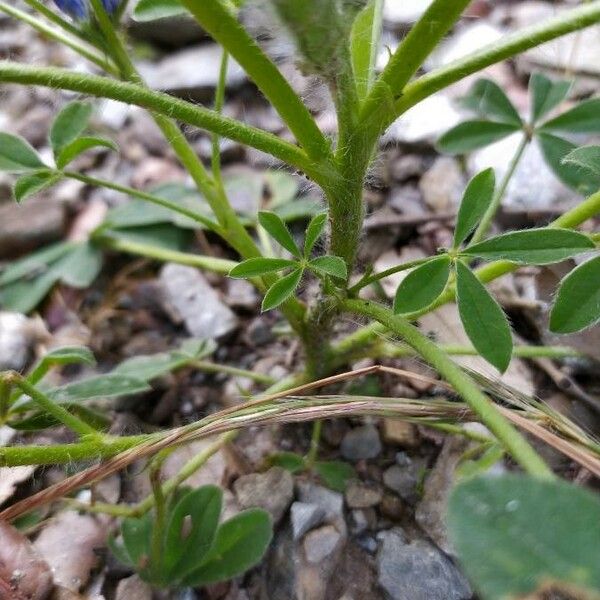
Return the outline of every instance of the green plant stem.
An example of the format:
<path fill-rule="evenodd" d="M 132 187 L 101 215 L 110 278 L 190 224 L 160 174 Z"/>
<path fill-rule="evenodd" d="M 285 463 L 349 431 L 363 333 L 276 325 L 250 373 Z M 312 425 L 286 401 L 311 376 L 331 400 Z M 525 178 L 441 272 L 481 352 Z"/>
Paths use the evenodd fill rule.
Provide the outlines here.
<path fill-rule="evenodd" d="M 406 85 L 447 33 L 451 30 L 469 4 L 471 0 L 434 0 L 429 6 L 423 15 L 404 38 L 391 58 L 380 77 L 380 81 L 388 86 L 395 96 L 399 96 Z"/>
<path fill-rule="evenodd" d="M 221 435 L 217 440 L 195 455 L 188 461 L 184 465 L 179 472 L 162 485 L 162 494 L 165 498 L 171 494 L 192 475 L 205 465 L 210 458 L 225 446 L 233 441 L 238 435 L 238 431 L 232 431 Z M 154 494 L 150 494 L 143 500 L 136 504 L 130 506 L 101 503 L 96 503 L 89 505 L 74 501 L 67 500 L 69 504 L 75 508 L 89 512 L 111 515 L 117 517 L 131 517 L 138 518 L 146 514 L 154 506 L 155 500 Z"/>
<path fill-rule="evenodd" d="M 310 470 L 313 468 L 318 457 L 318 454 L 322 432 L 323 422 L 321 419 L 314 422 L 312 430 L 309 450 L 305 458 L 305 466 L 306 470 Z"/>
<path fill-rule="evenodd" d="M 149 477 L 152 489 L 152 494 L 154 498 L 154 521 L 152 529 L 151 548 L 151 557 L 152 565 L 158 569 L 161 564 L 164 553 L 163 542 L 165 533 L 166 521 L 166 501 L 161 480 L 161 468 L 167 453 L 161 452 L 151 462 Z"/>
<path fill-rule="evenodd" d="M 309 156 L 317 160 L 327 158 L 330 154 L 330 145 L 317 126 L 313 117 L 278 69 L 245 30 L 223 0 L 182 0 L 183 5 L 187 8 L 200 24 L 242 67 L 281 116 L 284 121 Z"/>
<path fill-rule="evenodd" d="M 13 446 L 0 448 L 0 467 L 8 467 L 26 465 L 65 464 L 84 460 L 109 458 L 128 450 L 146 441 L 144 436 L 135 438 L 118 438 L 110 442 L 86 441 L 75 444 L 59 444 L 43 446 Z"/>
<path fill-rule="evenodd" d="M 74 39 L 71 35 L 67 35 L 61 31 L 48 25 L 43 21 L 30 14 L 9 5 L 3 1 L 0 1 L 0 10 L 8 15 L 25 23 L 46 37 L 63 45 L 70 48 L 77 53 L 110 74 L 118 74 L 117 70 L 111 63 L 79 41 L 78 38 Z"/>
<path fill-rule="evenodd" d="M 530 141 L 530 136 L 524 133 L 522 138 L 503 178 L 497 189 L 496 189 L 491 202 L 480 222 L 471 239 L 470 244 L 475 244 L 483 239 L 491 226 L 499 209 L 509 184 L 519 164 Z"/>
<path fill-rule="evenodd" d="M 113 237 L 102 231 L 94 235 L 93 239 L 102 245 L 114 250 L 154 259 L 163 262 L 170 262 L 199 268 L 226 276 L 238 263 L 229 260 L 208 256 L 199 255 L 172 250 L 154 245 L 141 243 Z"/>
<path fill-rule="evenodd" d="M 517 32 L 503 37 L 500 41 L 486 46 L 464 58 L 454 61 L 419 78 L 405 87 L 401 96 L 396 100 L 394 112 L 391 116 L 391 121 L 425 98 L 472 74 L 480 71 L 489 66 L 544 43 L 572 32 L 597 24 L 600 20 L 600 0 L 595 0 L 584 5 L 563 12 L 559 15 L 540 24 L 524 28 Z"/>
<path fill-rule="evenodd" d="M 585 358 L 585 354 L 569 347 L 557 346 L 537 346 L 521 345 L 513 347 L 513 356 L 521 358 L 548 358 L 553 359 L 576 358 Z M 392 343 L 386 343 L 374 347 L 370 356 L 374 358 L 383 357 L 399 357 L 414 356 L 416 353 L 412 348 Z M 439 348 L 450 356 L 478 356 L 479 354 L 475 348 L 468 346 L 453 344 L 438 344 Z"/>
<path fill-rule="evenodd" d="M 355 295 L 363 288 L 382 279 L 384 279 L 392 275 L 418 266 L 431 260 L 431 257 L 427 257 L 406 262 L 381 272 L 364 276 L 353 286 L 348 290 L 348 294 L 351 296 Z"/>
<path fill-rule="evenodd" d="M 68 411 L 60 405 L 54 402 L 47 396 L 34 386 L 29 383 L 24 377 L 15 372 L 9 372 L 0 376 L 6 385 L 13 385 L 19 388 L 26 394 L 45 412 L 80 436 L 100 438 L 103 437 L 98 431 Z"/>
<path fill-rule="evenodd" d="M 229 58 L 229 54 L 223 49 L 217 86 L 215 93 L 214 110 L 217 114 L 221 114 L 223 109 L 225 98 L 226 86 Z M 212 174 L 215 181 L 222 188 L 223 184 L 221 168 L 220 135 L 212 133 L 212 151 L 211 162 Z"/>
<path fill-rule="evenodd" d="M 277 381 L 272 377 L 268 375 L 230 366 L 214 363 L 207 361 L 193 361 L 189 365 L 205 373 L 221 373 L 233 376 L 246 378 L 261 384 L 270 385 L 274 384 Z"/>
<path fill-rule="evenodd" d="M 34 67 L 8 61 L 0 61 L 0 82 L 30 85 L 37 85 L 57 89 L 62 89 L 93 96 L 107 98 L 145 108 L 151 111 L 215 133 L 271 155 L 305 172 L 318 183 L 331 175 L 328 171 L 323 171 L 298 147 L 272 134 L 218 114 L 213 111 L 160 92 L 156 92 L 134 83 L 113 80 L 109 78 L 73 72 L 68 70 L 49 67 Z"/>
<path fill-rule="evenodd" d="M 49 21 L 60 27 L 60 28 L 74 36 L 86 42 L 89 42 L 84 33 L 71 23 L 63 18 L 57 13 L 52 10 L 39 0 L 22 0 L 28 5 L 37 13 L 42 15 Z"/>
<path fill-rule="evenodd" d="M 196 222 L 210 230 L 215 232 L 220 233 L 221 229 L 219 225 L 208 218 L 192 210 L 188 209 L 181 205 L 163 198 L 133 188 L 83 174 L 70 171 L 61 172 L 57 170 L 57 174 L 61 174 L 65 177 L 96 187 L 101 187 L 119 192 L 125 195 L 134 197 L 146 202 L 163 207 L 170 210 L 175 213 L 180 214 Z"/>
<path fill-rule="evenodd" d="M 361 300 L 347 300 L 342 303 L 342 308 L 349 312 L 369 317 L 381 323 L 391 331 L 398 335 L 449 382 L 481 420 L 484 425 L 491 431 L 520 465 L 531 475 L 543 478 L 553 478 L 552 472 L 521 434 L 505 419 L 486 395 L 482 393 L 477 384 L 438 347 L 407 320 L 402 317 L 393 314 L 383 306 Z"/>
<path fill-rule="evenodd" d="M 366 347 L 379 336 L 385 335 L 387 329 L 379 323 L 372 323 L 358 330 L 341 341 L 332 348 L 337 364 L 343 363 L 348 357 Z M 578 205 L 565 213 L 548 225 L 548 227 L 573 229 L 600 213 L 600 191 L 586 199 Z M 495 261 L 477 269 L 476 274 L 480 281 L 487 283 L 518 269 L 520 265 L 509 261 Z M 414 320 L 455 299 L 455 288 L 451 285 L 434 304 L 420 312 L 404 316 L 410 320 Z"/>

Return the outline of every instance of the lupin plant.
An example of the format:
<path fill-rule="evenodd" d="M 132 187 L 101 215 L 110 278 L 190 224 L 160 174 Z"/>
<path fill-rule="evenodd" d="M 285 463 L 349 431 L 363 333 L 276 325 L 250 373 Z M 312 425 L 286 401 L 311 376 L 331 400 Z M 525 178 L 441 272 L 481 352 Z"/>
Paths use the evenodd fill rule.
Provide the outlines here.
<path fill-rule="evenodd" d="M 576 231 L 600 212 L 600 182 L 597 150 L 577 149 L 569 135 L 600 132 L 597 97 L 555 114 L 569 94 L 570 84 L 536 75 L 531 78 L 531 114 L 524 120 L 497 84 L 485 80 L 476 84 L 465 105 L 479 117 L 456 127 L 439 140 L 440 151 L 463 154 L 519 131 L 524 138 L 499 185 L 491 169 L 475 175 L 466 188 L 455 225 L 453 245 L 436 256 L 398 265 L 380 274 L 356 262 L 365 214 L 363 188 L 384 131 L 411 108 L 437 92 L 496 63 L 554 39 L 600 23 L 600 0 L 591 1 L 563 12 L 547 22 L 522 29 L 449 64 L 421 75 L 423 63 L 460 19 L 470 0 L 434 0 L 401 42 L 380 74 L 375 67 L 381 43 L 382 0 L 270 0 L 282 25 L 295 41 L 300 69 L 321 79 L 330 90 L 337 116 L 337 136 L 327 136 L 276 65 L 246 29 L 239 17 L 242 2 L 229 0 L 139 0 L 133 8 L 135 18 L 143 21 L 183 14 L 194 19 L 223 49 L 221 74 L 213 109 L 149 89 L 130 57 L 123 20 L 128 0 L 54 0 L 61 13 L 36 0 L 23 0 L 31 10 L 24 11 L 0 0 L 0 10 L 76 51 L 104 74 L 86 74 L 53 67 L 0 61 L 0 82 L 64 90 L 84 97 L 105 98 L 147 109 L 196 187 L 195 194 L 175 198 L 161 190 L 140 190 L 71 170 L 72 160 L 93 148 L 119 151 L 112 141 L 87 134 L 92 104 L 79 100 L 62 109 L 48 137 L 55 159 L 50 165 L 22 138 L 1 133 L 0 169 L 16 173 L 15 196 L 20 202 L 66 178 L 119 192 L 162 211 L 154 222 L 208 230 L 221 238 L 237 256 L 235 261 L 199 255 L 154 236 L 142 242 L 121 236 L 110 217 L 81 244 L 59 244 L 14 263 L 0 275 L 0 302 L 31 310 L 58 281 L 85 288 L 101 267 L 102 250 L 106 248 L 248 279 L 264 296 L 262 310 L 279 310 L 303 349 L 303 362 L 294 376 L 268 389 L 273 395 L 170 432 L 115 438 L 104 434 L 102 420 L 77 406 L 84 392 L 37 389 L 46 369 L 35 368 L 28 376 L 6 373 L 0 385 L 0 419 L 11 426 L 24 421 L 31 427 L 41 418 L 68 426 L 80 439 L 71 444 L 48 447 L 24 446 L 0 448 L 1 465 L 56 464 L 99 457 L 107 460 L 87 477 L 81 475 L 71 485 L 80 485 L 133 461 L 207 434 L 277 419 L 299 419 L 306 414 L 333 416 L 362 409 L 334 399 L 331 405 L 296 398 L 288 404 L 275 401 L 296 387 L 335 380 L 335 374 L 358 359 L 389 357 L 390 345 L 382 341 L 381 333 L 396 338 L 404 348 L 432 366 L 494 438 L 494 447 L 507 454 L 540 485 L 554 486 L 552 470 L 483 388 L 478 379 L 455 363 L 446 349 L 426 336 L 414 323 L 421 316 L 449 302 L 456 302 L 473 351 L 504 372 L 515 355 L 562 357 L 570 353 L 563 348 L 514 347 L 510 325 L 500 305 L 488 292 L 485 284 L 524 265 L 546 265 L 595 251 L 599 235 Z M 251 216 L 237 214 L 228 199 L 220 161 L 219 138 L 227 138 L 267 154 L 310 179 L 322 190 L 326 208 L 312 212 L 300 246 L 275 208 Z M 515 231 L 490 237 L 488 233 L 525 148 L 534 138 L 541 144 L 545 158 L 559 177 L 586 197 L 544 228 Z M 556 332 L 577 331 L 600 321 L 598 257 L 592 257 L 563 280 L 549 323 Z M 235 59 L 278 114 L 294 138 L 292 142 L 222 114 L 228 60 Z M 391 307 L 365 298 L 362 291 L 395 273 L 408 270 Z M 214 145 L 209 167 L 201 161 L 180 128 L 182 124 L 209 132 Z M 153 568 L 163 560 L 156 548 L 164 543 L 164 528 L 142 541 L 155 562 L 138 567 L 150 581 L 166 582 Z M 321 431 L 317 420 L 309 453 L 300 461 L 288 456 L 295 469 L 314 468 Z M 367 319 L 369 323 L 340 340 L 336 326 L 345 313 Z M 153 488 L 157 514 L 165 518 L 164 492 L 172 493 L 183 479 Z M 401 414 L 399 400 L 365 407 L 368 414 Z M 318 297 L 305 300 L 300 284 L 315 277 L 320 285 Z M 150 379 L 120 372 L 111 374 L 138 390 Z M 0 514 L 10 519 L 35 505 L 35 497 Z M 40 501 L 55 498 L 73 488 L 63 485 L 46 492 Z M 126 562 L 135 563 L 134 550 L 118 551 Z M 94 381 L 93 398 L 108 388 Z M 185 583 L 187 572 L 180 571 L 173 579 Z M 163 357 L 159 364 L 181 365 Z M 198 459 L 185 473 L 204 464 Z M 231 441 L 231 434 L 224 434 L 221 444 Z M 593 443 L 586 450 L 599 453 Z"/>

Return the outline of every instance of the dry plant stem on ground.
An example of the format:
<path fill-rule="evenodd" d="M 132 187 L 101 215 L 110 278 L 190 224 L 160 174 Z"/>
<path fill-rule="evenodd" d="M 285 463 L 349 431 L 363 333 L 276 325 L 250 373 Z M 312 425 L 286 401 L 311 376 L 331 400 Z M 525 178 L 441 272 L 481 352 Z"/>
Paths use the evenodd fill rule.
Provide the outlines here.
<path fill-rule="evenodd" d="M 600 22 L 600 0 L 593 1 L 564 13 L 546 23 L 527 28 L 454 63 L 415 78 L 424 61 L 456 23 L 469 1 L 435 0 L 405 38 L 380 76 L 376 78 L 371 60 L 371 84 L 360 97 L 347 55 L 342 55 L 344 67 L 328 82 L 336 105 L 339 131 L 336 148 L 317 127 L 316 121 L 277 68 L 244 29 L 225 0 L 181 0 L 184 6 L 242 67 L 273 106 L 297 140 L 298 145 L 221 115 L 227 59 L 223 60 L 215 111 L 148 89 L 134 67 L 120 35 L 100 0 L 90 0 L 101 41 L 88 40 L 93 49 L 82 46 L 80 39 L 70 39 L 70 47 L 116 78 L 88 75 L 55 68 L 31 67 L 5 61 L 0 62 L 0 82 L 45 86 L 116 100 L 148 109 L 215 215 L 215 222 L 188 214 L 216 233 L 244 259 L 260 258 L 260 250 L 224 194 L 217 152 L 213 151 L 212 173 L 203 165 L 178 127 L 177 121 L 207 130 L 216 137 L 223 136 L 269 154 L 306 174 L 321 187 L 328 204 L 330 226 L 329 249 L 332 256 L 343 260 L 346 275 L 324 278 L 320 298 L 308 307 L 289 293 L 279 307 L 303 345 L 306 369 L 296 380 L 316 386 L 334 380 L 325 378 L 357 355 L 373 356 L 372 340 L 382 331 L 391 331 L 442 375 L 467 404 L 471 415 L 482 421 L 517 462 L 531 475 L 549 479 L 553 474 L 522 435 L 512 426 L 505 410 L 497 408 L 472 377 L 454 363 L 444 350 L 429 340 L 410 322 L 426 311 L 399 317 L 387 308 L 352 297 L 360 291 L 356 287 L 348 289 L 347 280 L 353 270 L 364 219 L 363 185 L 381 134 L 397 118 L 424 98 L 486 67 L 542 43 Z M 0 449 L 0 462 L 7 465 L 107 458 L 107 462 L 73 477 L 2 512 L 0 517 L 11 518 L 127 465 L 134 460 L 206 435 L 273 421 L 309 420 L 347 414 L 392 414 L 407 407 L 374 399 L 307 405 L 308 400 L 276 401 L 271 397 L 231 411 L 225 411 L 186 428 L 147 437 L 113 438 L 89 431 L 72 417 L 53 408 L 55 417 L 80 435 L 80 443 L 44 449 L 23 447 Z M 104 240 L 106 245 L 159 259 L 193 264 L 222 273 L 231 265 L 216 259 L 124 245 L 120 242 Z M 333 346 L 331 341 L 335 320 L 344 312 L 378 321 Z M 557 220 L 553 226 L 572 229 L 600 211 L 600 192 Z M 500 261 L 479 269 L 477 277 L 487 282 L 516 268 L 514 262 Z M 508 181 L 504 181 L 476 235 L 482 237 L 493 219 Z M 79 38 L 70 25 L 41 11 L 62 33 L 43 30 L 48 35 Z M 261 292 L 285 281 L 267 271 L 252 280 Z M 90 184 L 116 188 L 113 184 L 68 172 L 61 175 Z M 124 188 L 117 190 L 157 204 L 162 201 L 146 193 Z M 42 30 L 40 24 L 0 3 L 0 9 Z M 451 285 L 427 311 L 456 298 Z M 43 394 L 24 389 L 43 407 L 50 409 Z M 4 383 L 23 387 L 23 383 L 10 374 Z M 513 161 L 513 168 L 520 158 L 520 151 Z M 182 207 L 167 207 L 181 213 Z M 369 52 L 378 51 L 375 43 Z"/>

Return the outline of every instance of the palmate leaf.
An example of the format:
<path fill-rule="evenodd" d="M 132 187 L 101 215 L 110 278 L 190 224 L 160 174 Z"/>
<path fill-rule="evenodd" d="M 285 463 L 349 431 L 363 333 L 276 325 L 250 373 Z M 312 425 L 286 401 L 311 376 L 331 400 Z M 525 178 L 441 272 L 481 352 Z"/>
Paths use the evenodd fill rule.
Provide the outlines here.
<path fill-rule="evenodd" d="M 543 265 L 555 263 L 594 249 L 595 245 L 589 237 L 572 230 L 553 228 L 537 228 L 506 233 L 473 245 L 464 250 L 463 254 L 477 257 L 487 260 L 508 260 L 525 264 Z"/>
<path fill-rule="evenodd" d="M 507 370 L 511 358 L 513 345 L 510 327 L 507 319 L 501 307 L 467 266 L 459 260 L 456 264 L 456 274 L 457 278 L 456 287 L 458 308 L 460 317 L 466 332 L 473 345 L 482 357 L 497 368 L 501 373 Z"/>
<path fill-rule="evenodd" d="M 292 296 L 299 284 L 303 274 L 303 269 L 297 268 L 289 274 L 283 277 L 271 286 L 265 295 L 262 304 L 262 311 L 264 312 L 276 308 Z"/>
<path fill-rule="evenodd" d="M 464 193 L 459 210 L 454 235 L 454 241 L 453 245 L 456 250 L 475 229 L 483 217 L 488 208 L 492 202 L 495 189 L 495 174 L 493 169 L 486 169 L 471 179 Z"/>
<path fill-rule="evenodd" d="M 531 113 L 533 122 L 536 123 L 564 101 L 572 87 L 572 81 L 561 80 L 553 81 L 541 73 L 535 73 L 530 77 L 529 90 L 531 101 Z"/>
<path fill-rule="evenodd" d="M 394 314 L 405 314 L 421 310 L 429 306 L 439 297 L 446 287 L 450 273 L 451 261 L 448 255 L 434 258 L 410 272 L 399 285 L 394 299 Z"/>
<path fill-rule="evenodd" d="M 580 265 L 565 277 L 560 285 L 555 303 L 550 316 L 550 331 L 566 334 L 582 330 L 595 324 L 600 321 L 600 255 Z"/>
<path fill-rule="evenodd" d="M 346 490 L 347 485 L 350 480 L 356 477 L 356 472 L 353 466 L 343 461 L 317 461 L 314 465 L 314 470 L 325 484 L 329 488 L 342 493 Z"/>
<path fill-rule="evenodd" d="M 598 524 L 600 520 L 600 500 L 592 492 L 559 480 L 545 480 L 510 474 L 499 476 L 470 479 L 456 487 L 450 498 L 448 512 L 448 530 L 451 541 L 467 574 L 482 598 L 489 600 L 505 600 L 509 598 L 543 597 L 533 593 L 551 584 L 564 585 L 573 591 L 563 597 L 576 598 L 596 598 L 600 596 L 600 545 L 598 541 Z M 588 590 L 593 595 L 575 593 L 573 589 Z"/>
<path fill-rule="evenodd" d="M 501 88 L 494 82 L 488 79 L 479 79 L 472 87 L 468 95 L 462 99 L 462 104 L 483 117 L 490 120 L 510 124 L 518 128 L 522 128 L 522 121 L 517 110 Z"/>
<path fill-rule="evenodd" d="M 513 124 L 496 122 L 481 120 L 475 121 L 467 121 L 460 124 L 451 129 L 440 138 L 437 145 L 440 151 L 449 154 L 464 154 L 489 145 L 502 139 L 520 130 L 520 127 Z"/>

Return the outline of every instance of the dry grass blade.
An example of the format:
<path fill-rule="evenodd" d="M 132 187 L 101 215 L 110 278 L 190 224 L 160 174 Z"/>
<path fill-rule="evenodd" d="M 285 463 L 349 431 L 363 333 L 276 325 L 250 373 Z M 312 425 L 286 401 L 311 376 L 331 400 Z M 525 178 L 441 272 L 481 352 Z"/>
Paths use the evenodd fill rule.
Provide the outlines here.
<path fill-rule="evenodd" d="M 376 416 L 393 417 L 423 424 L 452 421 L 457 422 L 473 421 L 476 417 L 464 403 L 442 400 L 422 400 L 341 395 L 301 396 L 303 392 L 370 374 L 385 372 L 404 377 L 412 377 L 439 386 L 450 387 L 443 382 L 406 371 L 375 365 L 323 379 L 221 411 L 191 425 L 173 430 L 163 437 L 122 453 L 98 465 L 85 470 L 9 507 L 0 513 L 0 519 L 11 520 L 40 506 L 57 500 L 76 489 L 98 481 L 140 459 L 153 455 L 161 450 L 217 434 L 250 426 L 308 421 L 353 416 Z M 594 441 L 562 415 L 560 420 L 550 412 L 542 411 L 535 400 L 509 393 L 501 387 L 495 386 L 493 392 L 516 408 L 500 407 L 504 415 L 515 424 L 556 449 L 600 477 L 600 454 Z M 548 426 L 555 429 L 572 439 L 567 439 L 549 431 Z M 495 383 L 480 378 L 487 388 Z"/>

